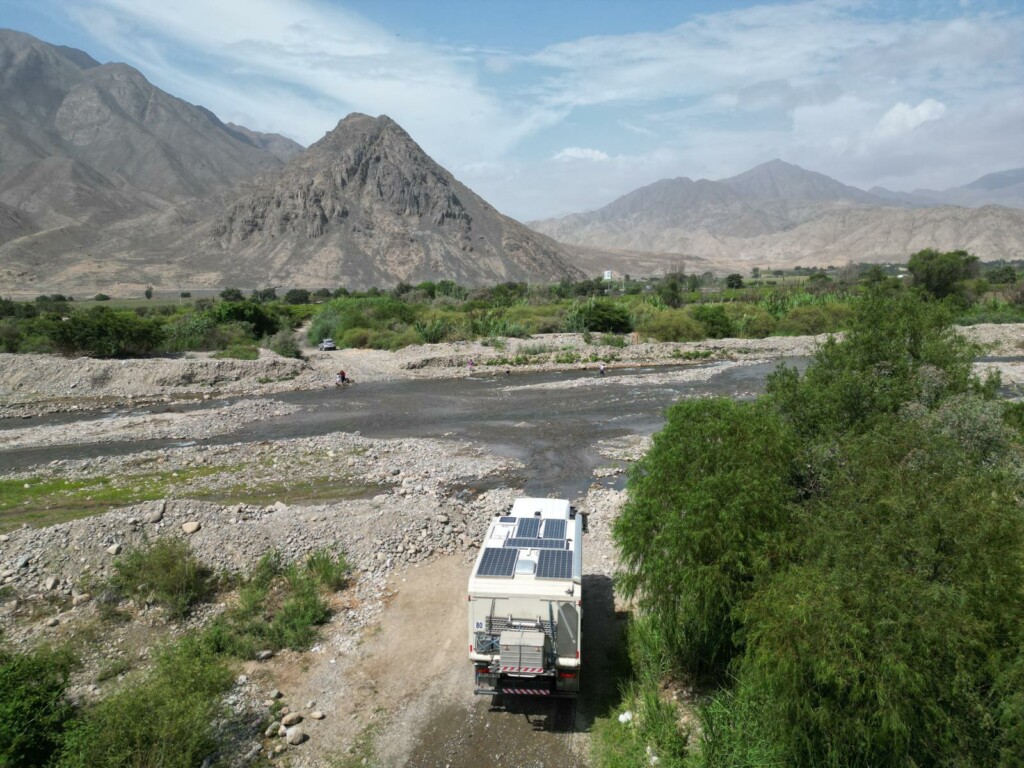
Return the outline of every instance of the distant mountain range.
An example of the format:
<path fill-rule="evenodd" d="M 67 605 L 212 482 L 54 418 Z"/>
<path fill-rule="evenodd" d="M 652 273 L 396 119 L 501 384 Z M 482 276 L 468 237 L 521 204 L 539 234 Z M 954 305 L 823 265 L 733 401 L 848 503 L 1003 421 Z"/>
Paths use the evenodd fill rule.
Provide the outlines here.
<path fill-rule="evenodd" d="M 1024 168 L 989 175 L 967 185 L 940 192 L 919 190 L 905 195 L 876 188 L 865 192 L 820 174 L 775 159 L 734 177 L 716 181 L 683 178 L 665 179 L 626 194 L 599 210 L 529 223 L 535 229 L 564 243 L 704 258 L 720 267 L 818 265 L 851 261 L 898 261 L 927 246 L 946 250 L 965 248 L 983 259 L 1024 258 L 1024 211 L 1008 204 L 1024 204 Z"/>
<path fill-rule="evenodd" d="M 448 278 L 472 285 L 507 280 L 556 280 L 585 274 L 566 260 L 572 251 L 502 215 L 436 164 L 398 125 L 386 117 L 350 116 L 308 150 L 287 138 L 221 122 L 213 113 L 164 93 L 127 64 L 101 64 L 82 51 L 50 45 L 22 33 L 0 29 L 0 293 L 65 288 L 160 285 L 188 287 L 234 285 L 347 286 L 351 288 Z"/>
<path fill-rule="evenodd" d="M 1024 211 L 1011 206 L 1024 206 L 1024 168 L 991 174 L 954 190 L 899 193 L 877 188 L 867 192 L 777 160 L 722 181 L 665 179 L 630 193 L 596 211 L 532 223 L 533 230 L 501 214 L 431 159 L 401 127 L 385 116 L 350 115 L 308 149 L 281 135 L 261 133 L 218 119 L 213 113 L 163 92 L 127 64 L 101 64 L 82 51 L 49 44 L 12 30 L 0 30 L 0 295 L 100 290 L 113 294 L 139 293 L 146 284 L 170 288 L 380 286 L 449 278 L 472 286 L 507 280 L 550 281 L 598 274 L 605 269 L 650 276 L 682 265 L 698 271 L 904 259 L 920 248 L 966 248 L 984 259 L 1024 257 Z"/>

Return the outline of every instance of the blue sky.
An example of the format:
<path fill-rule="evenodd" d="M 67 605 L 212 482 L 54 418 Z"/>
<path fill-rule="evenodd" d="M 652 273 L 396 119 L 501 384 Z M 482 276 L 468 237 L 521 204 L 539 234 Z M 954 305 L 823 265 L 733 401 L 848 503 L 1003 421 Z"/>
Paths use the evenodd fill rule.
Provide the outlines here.
<path fill-rule="evenodd" d="M 725 178 L 777 157 L 863 188 L 879 185 L 901 190 L 953 187 L 994 171 L 1024 166 L 1024 3 L 1014 0 L 807 0 L 800 2 L 625 0 L 478 0 L 363 0 L 2 0 L 0 25 L 85 50 L 101 61 L 126 61 L 170 93 L 208 108 L 227 121 L 313 143 L 351 111 L 391 115 L 437 160 L 503 212 L 526 220 L 597 208 L 633 189 L 665 177 Z"/>

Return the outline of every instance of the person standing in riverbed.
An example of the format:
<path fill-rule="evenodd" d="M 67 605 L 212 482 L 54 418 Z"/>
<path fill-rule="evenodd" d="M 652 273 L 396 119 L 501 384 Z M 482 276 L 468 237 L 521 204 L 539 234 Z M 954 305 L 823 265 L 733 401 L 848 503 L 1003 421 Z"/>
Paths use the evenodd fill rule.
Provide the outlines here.
<path fill-rule="evenodd" d="M 335 384 L 338 387 L 345 385 L 349 380 L 344 370 L 339 370 L 336 376 Z"/>
<path fill-rule="evenodd" d="M 599 375 L 604 376 L 606 372 L 606 367 L 604 363 L 603 362 L 599 364 L 598 372 L 599 370 Z"/>

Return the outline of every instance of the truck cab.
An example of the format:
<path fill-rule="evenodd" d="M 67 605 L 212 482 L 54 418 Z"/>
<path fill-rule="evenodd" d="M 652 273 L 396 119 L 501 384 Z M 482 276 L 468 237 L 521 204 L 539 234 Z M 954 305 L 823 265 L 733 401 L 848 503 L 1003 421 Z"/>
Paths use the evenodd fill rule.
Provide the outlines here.
<path fill-rule="evenodd" d="M 475 693 L 483 695 L 501 694 L 575 697 L 579 691 L 581 665 L 583 520 L 567 500 L 532 498 L 517 499 L 507 513 L 491 520 L 468 583 L 468 624 L 469 658 L 474 667 Z"/>

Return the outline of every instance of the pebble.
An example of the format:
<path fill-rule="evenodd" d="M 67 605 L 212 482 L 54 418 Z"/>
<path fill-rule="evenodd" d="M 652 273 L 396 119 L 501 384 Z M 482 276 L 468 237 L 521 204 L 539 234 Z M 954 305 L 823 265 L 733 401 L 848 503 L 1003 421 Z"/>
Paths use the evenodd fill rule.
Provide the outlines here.
<path fill-rule="evenodd" d="M 181 524 L 181 530 L 186 534 L 190 535 L 195 533 L 199 531 L 202 526 L 200 522 L 196 521 L 189 521 Z"/>

